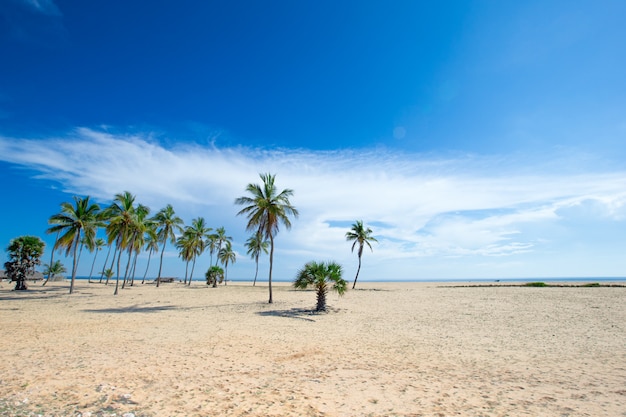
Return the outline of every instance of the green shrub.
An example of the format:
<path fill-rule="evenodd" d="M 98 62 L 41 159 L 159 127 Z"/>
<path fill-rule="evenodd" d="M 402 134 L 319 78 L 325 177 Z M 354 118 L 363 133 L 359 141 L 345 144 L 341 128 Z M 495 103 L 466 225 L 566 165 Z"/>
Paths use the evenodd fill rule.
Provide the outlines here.
<path fill-rule="evenodd" d="M 528 282 L 530 283 L 526 283 L 525 286 L 532 287 L 546 287 L 547 285 L 546 283 L 542 282 Z"/>

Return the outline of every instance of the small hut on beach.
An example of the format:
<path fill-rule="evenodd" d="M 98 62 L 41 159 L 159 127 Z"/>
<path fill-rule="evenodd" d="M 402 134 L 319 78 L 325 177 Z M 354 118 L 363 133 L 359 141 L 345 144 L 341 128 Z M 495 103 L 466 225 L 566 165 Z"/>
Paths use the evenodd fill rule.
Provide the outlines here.
<path fill-rule="evenodd" d="M 44 278 L 43 273 L 36 271 L 33 273 L 28 274 L 26 280 L 29 281 L 34 281 L 43 280 Z M 5 270 L 0 270 L 0 281 L 8 279 L 8 277 Z"/>

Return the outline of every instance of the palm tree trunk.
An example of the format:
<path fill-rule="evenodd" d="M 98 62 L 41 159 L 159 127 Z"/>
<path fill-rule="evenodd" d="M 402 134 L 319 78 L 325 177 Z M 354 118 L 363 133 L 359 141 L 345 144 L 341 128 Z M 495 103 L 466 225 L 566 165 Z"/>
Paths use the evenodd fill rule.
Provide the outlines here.
<path fill-rule="evenodd" d="M 102 283 L 102 280 L 104 276 L 104 272 L 106 268 L 106 264 L 110 255 L 110 250 L 111 252 L 112 245 L 109 245 L 109 249 L 108 249 L 106 258 L 102 268 L 100 280 L 99 282 Z M 108 279 L 107 282 L 108 284 Z"/>
<path fill-rule="evenodd" d="M 91 283 L 91 280 L 94 268 L 98 253 L 99 250 L 96 247 L 96 252 L 92 264 L 90 272 L 88 279 L 88 282 Z"/>
<path fill-rule="evenodd" d="M 158 288 L 160 284 L 160 281 L 162 269 L 162 263 L 164 252 L 166 246 L 167 240 L 165 240 L 163 244 L 163 246 L 160 257 L 160 264 L 157 278 L 156 287 Z"/>
<path fill-rule="evenodd" d="M 215 266 L 217 266 L 218 265 L 221 248 L 221 244 L 220 244 L 217 249 L 216 252 L 217 253 L 216 257 L 216 261 Z"/>
<path fill-rule="evenodd" d="M 317 302 L 316 311 L 325 311 L 326 309 L 326 299 L 327 289 L 326 285 L 319 285 L 317 289 Z"/>
<path fill-rule="evenodd" d="M 58 239 L 60 232 L 61 231 L 58 231 L 55 239 L 55 243 L 51 251 L 50 267 L 52 266 L 54 257 L 54 251 L 56 250 Z M 48 274 L 48 275 L 42 284 L 42 286 L 45 286 L 50 278 L 50 274 Z"/>
<path fill-rule="evenodd" d="M 270 256 L 269 277 L 268 281 L 269 287 L 269 302 L 267 302 L 271 304 L 273 303 L 272 290 L 272 271 L 273 263 L 274 245 L 273 236 L 274 235 L 270 234 Z"/>
<path fill-rule="evenodd" d="M 253 283 L 253 286 L 255 286 L 258 274 L 258 255 L 255 259 L 256 262 L 255 275 Z"/>
<path fill-rule="evenodd" d="M 133 244 L 129 245 L 128 256 L 127 264 L 125 270 L 124 281 L 123 279 L 122 290 L 126 285 L 128 280 L 132 256 L 132 245 Z"/>
<path fill-rule="evenodd" d="M 119 274 L 120 268 L 120 264 L 122 252 L 121 246 L 118 250 L 117 260 L 116 265 L 116 286 L 115 288 L 114 295 L 118 295 L 119 284 L 120 272 Z M 118 240 L 119 243 L 121 243 L 121 234 Z"/>
<path fill-rule="evenodd" d="M 358 277 L 361 266 L 361 256 L 359 256 L 358 261 L 359 259 L 357 272 L 356 274 L 352 289 L 355 289 L 355 287 Z"/>
<path fill-rule="evenodd" d="M 133 264 L 131 270 L 131 275 L 130 286 L 134 286 L 134 280 L 136 271 L 136 267 L 138 258 L 138 252 L 136 252 L 134 253 Z"/>
<path fill-rule="evenodd" d="M 148 271 L 150 263 L 151 257 L 151 256 L 153 252 L 152 247 L 149 252 L 149 257 L 147 262 L 147 266 L 142 280 L 142 284 L 144 284 L 146 276 L 147 276 Z"/>
<path fill-rule="evenodd" d="M 191 274 L 189 278 L 189 282 L 188 286 L 190 286 L 192 281 L 193 273 L 194 273 L 196 260 L 195 256 L 194 255 L 192 266 Z"/>
<path fill-rule="evenodd" d="M 77 235 L 76 241 L 74 242 L 73 255 L 73 265 L 71 281 L 70 285 L 69 294 L 73 294 L 75 280 L 78 261 L 77 250 L 80 238 L 80 230 L 78 230 Z"/>
<path fill-rule="evenodd" d="M 116 240 L 116 246 L 114 251 L 114 255 L 109 269 L 110 269 L 112 272 L 115 264 L 117 254 L 119 250 L 119 238 L 117 242 Z M 109 276 L 107 276 L 107 281 L 106 279 L 105 285 L 108 285 L 109 280 Z M 105 265 L 106 267 L 106 264 Z"/>
<path fill-rule="evenodd" d="M 186 267 L 184 281 L 185 286 L 187 283 L 188 273 L 188 269 L 189 261 L 186 261 Z"/>

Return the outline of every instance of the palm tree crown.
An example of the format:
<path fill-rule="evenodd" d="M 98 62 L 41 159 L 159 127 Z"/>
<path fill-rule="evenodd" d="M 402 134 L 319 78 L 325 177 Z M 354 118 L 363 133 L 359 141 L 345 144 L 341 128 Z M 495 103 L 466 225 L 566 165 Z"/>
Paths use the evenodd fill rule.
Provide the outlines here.
<path fill-rule="evenodd" d="M 240 197 L 235 200 L 235 204 L 245 206 L 236 215 L 246 215 L 248 219 L 247 230 L 256 232 L 257 231 L 261 232 L 264 237 L 270 241 L 269 294 L 269 303 L 273 303 L 272 292 L 272 276 L 274 245 L 274 236 L 279 232 L 279 224 L 281 223 L 289 230 L 291 226 L 289 216 L 298 217 L 298 212 L 296 208 L 290 204 L 289 197 L 293 196 L 293 190 L 289 189 L 285 189 L 279 193 L 275 185 L 275 175 L 267 173 L 260 175 L 263 185 L 249 183 L 246 189 L 249 196 Z"/>
<path fill-rule="evenodd" d="M 351 230 L 346 233 L 346 241 L 353 241 L 352 253 L 358 243 L 358 260 L 359 262 L 357 272 L 354 281 L 352 289 L 354 289 L 357 281 L 361 266 L 361 259 L 363 251 L 365 244 L 373 251 L 372 247 L 370 242 L 377 242 L 377 240 L 371 235 L 373 231 L 369 228 L 365 228 L 361 220 L 355 222 L 352 226 Z"/>
<path fill-rule="evenodd" d="M 73 293 L 78 261 L 78 250 L 79 246 L 82 248 L 81 240 L 84 235 L 88 241 L 92 240 L 100 223 L 98 214 L 101 208 L 96 204 L 90 202 L 90 196 L 83 198 L 75 196 L 74 199 L 75 205 L 65 202 L 61 204 L 61 212 L 50 217 L 49 222 L 53 226 L 48 229 L 47 233 L 53 233 L 59 231 L 62 233 L 59 237 L 57 246 L 66 249 L 66 255 L 73 254 L 73 262 L 71 282 L 69 293 Z"/>

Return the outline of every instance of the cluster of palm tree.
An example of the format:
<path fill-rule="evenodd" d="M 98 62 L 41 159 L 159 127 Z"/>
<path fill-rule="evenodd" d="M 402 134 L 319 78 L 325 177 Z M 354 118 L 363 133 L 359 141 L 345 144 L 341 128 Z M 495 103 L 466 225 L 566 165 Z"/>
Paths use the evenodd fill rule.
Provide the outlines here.
<path fill-rule="evenodd" d="M 91 202 L 89 197 L 74 197 L 74 204 L 67 202 L 61 203 L 61 211 L 49 218 L 50 227 L 46 232 L 57 234 L 49 266 L 57 264 L 53 260 L 55 250 L 64 250 L 66 255 L 73 258 L 71 274 L 70 294 L 73 293 L 78 264 L 84 248 L 95 254 L 88 279 L 92 281 L 97 255 L 103 248 L 108 247 L 107 255 L 100 276 L 100 282 L 106 277 L 106 285 L 114 275 L 116 280 L 114 295 L 118 293 L 121 279 L 121 287 L 134 285 L 138 256 L 144 250 L 148 252 L 148 260 L 142 281 L 144 284 L 153 254 L 160 251 L 159 268 L 155 285 L 160 286 L 164 254 L 168 244 L 175 244 L 180 256 L 186 264 L 185 283 L 191 284 L 197 257 L 207 250 L 212 254 L 217 253 L 216 262 L 222 262 L 226 269 L 229 263 L 235 262 L 236 255 L 232 247 L 232 239 L 222 227 L 211 233 L 213 229 L 207 226 L 205 219 L 201 217 L 194 219 L 190 225 L 185 227 L 182 219 L 177 216 L 172 206 L 168 205 L 151 217 L 148 206 L 135 203 L 135 196 L 127 191 L 114 196 L 113 203 L 103 209 L 97 204 Z M 106 239 L 96 237 L 99 229 L 103 229 Z M 54 268 L 48 270 L 48 278 L 54 274 Z M 191 274 L 187 273 L 191 262 Z"/>
<path fill-rule="evenodd" d="M 179 250 L 179 255 L 186 264 L 184 283 L 190 286 L 192 281 L 197 257 L 208 250 L 211 258 L 210 263 L 212 267 L 217 266 L 218 262 L 223 264 L 227 272 L 228 264 L 236 262 L 236 254 L 232 246 L 232 237 L 226 235 L 225 227 L 217 228 L 214 234 L 212 228 L 208 227 L 204 218 L 198 217 L 192 221 L 191 225 L 184 228 L 182 235 L 176 241 L 176 245 Z M 192 265 L 190 275 L 188 269 L 190 261 Z M 216 254 L 215 263 L 213 265 L 213 255 Z"/>
<path fill-rule="evenodd" d="M 210 267 L 206 278 L 217 276 L 227 282 L 228 265 L 236 262 L 236 254 L 232 246 L 232 237 L 226 235 L 224 227 L 217 228 L 214 233 L 202 217 L 194 218 L 189 226 L 184 227 L 183 220 L 177 216 L 172 206 L 168 205 L 151 217 L 149 207 L 135 203 L 135 196 L 127 191 L 115 196 L 111 205 L 103 209 L 97 204 L 91 202 L 89 197 L 74 197 L 74 205 L 66 202 L 61 204 L 61 212 L 50 217 L 49 222 L 51 226 L 46 232 L 57 234 L 49 266 L 53 265 L 54 250 L 65 250 L 66 256 L 72 256 L 73 262 L 71 276 L 70 293 L 73 292 L 78 263 L 84 247 L 95 253 L 89 277 L 90 283 L 98 253 L 107 245 L 108 251 L 100 277 L 100 283 L 105 276 L 107 285 L 111 277 L 116 276 L 115 294 L 117 295 L 121 277 L 123 287 L 134 284 L 138 256 L 144 250 L 148 252 L 148 259 L 141 283 L 145 282 L 153 253 L 160 253 L 159 268 L 155 286 L 160 285 L 164 254 L 168 243 L 175 245 L 181 258 L 186 263 L 184 284 L 191 285 L 197 258 L 207 250 L 210 254 Z M 235 204 L 245 206 L 236 214 L 248 216 L 247 230 L 254 232 L 246 242 L 247 253 L 256 263 L 254 286 L 257 278 L 259 257 L 269 249 L 269 303 L 273 303 L 272 290 L 272 275 L 274 251 L 274 239 L 281 223 L 288 230 L 291 226 L 290 216 L 297 218 L 299 213 L 289 200 L 293 193 L 292 189 L 285 189 L 279 192 L 275 185 L 275 176 L 271 174 L 259 174 L 263 184 L 249 184 L 246 188 L 248 195 L 236 199 Z M 308 263 L 298 275 L 299 289 L 314 284 L 321 295 L 325 295 L 325 282 L 329 280 L 334 282 L 341 294 L 345 289 L 345 284 L 341 283 L 341 269 L 337 264 Z M 371 229 L 364 226 L 362 221 L 357 221 L 346 235 L 347 240 L 353 242 L 352 251 L 358 246 L 358 267 L 352 288 L 355 288 L 361 266 L 361 258 L 365 245 L 372 249 L 371 242 L 376 242 Z M 106 239 L 96 237 L 99 228 L 104 229 Z M 217 274 L 218 262 L 224 266 L 223 275 Z M 54 268 L 48 268 L 48 277 L 56 273 Z M 321 301 L 317 309 L 325 309 L 325 302 Z M 210 278 L 215 285 L 218 280 Z"/>

